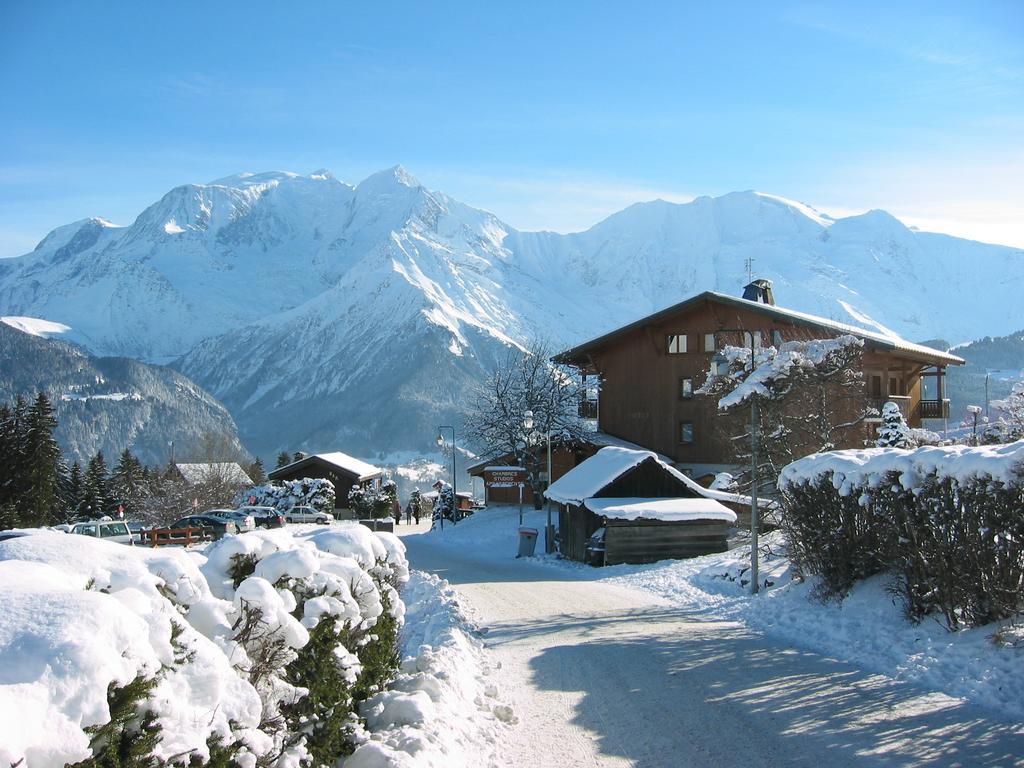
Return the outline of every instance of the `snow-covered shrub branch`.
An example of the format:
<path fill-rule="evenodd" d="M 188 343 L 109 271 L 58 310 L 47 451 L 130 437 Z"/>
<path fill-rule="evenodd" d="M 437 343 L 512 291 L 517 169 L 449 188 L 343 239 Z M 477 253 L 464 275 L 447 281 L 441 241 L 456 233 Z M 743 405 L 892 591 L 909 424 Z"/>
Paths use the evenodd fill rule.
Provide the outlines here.
<path fill-rule="evenodd" d="M 331 766 L 366 738 L 357 710 L 359 701 L 377 693 L 397 668 L 397 635 L 405 610 L 397 590 L 409 577 L 402 544 L 390 534 L 374 534 L 362 526 L 343 524 L 296 534 L 286 528 L 227 537 L 202 550 L 131 548 L 87 537 L 44 531 L 0 543 L 0 659 L 22 658 L 24 675 L 16 685 L 0 684 L 0 709 L 25 716 L 0 721 L 0 765 L 26 763 L 47 768 L 86 760 L 86 765 L 148 766 L 167 763 L 228 765 Z"/>
<path fill-rule="evenodd" d="M 843 596 L 857 580 L 886 570 L 894 573 L 909 616 L 915 620 L 939 612 L 951 629 L 985 624 L 1019 614 L 1024 608 L 1024 516 L 1024 440 L 1007 446 L 974 448 L 965 446 L 929 447 L 914 450 L 872 449 L 809 456 L 786 467 L 779 480 L 784 509 L 783 524 L 788 533 L 794 565 L 819 577 L 822 596 Z"/>
<path fill-rule="evenodd" d="M 295 506 L 309 506 L 332 515 L 335 505 L 335 491 L 333 483 L 329 480 L 318 478 L 303 478 L 294 480 L 287 480 L 277 483 L 260 485 L 240 490 L 234 497 L 234 505 L 238 507 L 246 505 L 271 506 L 284 513 Z"/>

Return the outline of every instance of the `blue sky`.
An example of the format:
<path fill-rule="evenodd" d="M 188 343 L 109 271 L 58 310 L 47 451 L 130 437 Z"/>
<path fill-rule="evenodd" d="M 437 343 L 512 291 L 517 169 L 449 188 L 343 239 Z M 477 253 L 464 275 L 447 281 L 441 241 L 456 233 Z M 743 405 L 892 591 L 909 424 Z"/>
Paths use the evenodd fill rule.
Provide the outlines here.
<path fill-rule="evenodd" d="M 751 188 L 797 199 L 837 215 L 881 207 L 922 228 L 1024 246 L 1024 3 L 508 3 L 43 3 L 3 0 L 0 14 L 0 257 L 24 253 L 54 226 L 91 215 L 125 224 L 176 184 L 209 180 L 242 171 L 327 169 L 351 182 L 400 162 L 424 182 L 524 229 L 578 230 L 635 201 L 660 197 L 677 201 Z"/>

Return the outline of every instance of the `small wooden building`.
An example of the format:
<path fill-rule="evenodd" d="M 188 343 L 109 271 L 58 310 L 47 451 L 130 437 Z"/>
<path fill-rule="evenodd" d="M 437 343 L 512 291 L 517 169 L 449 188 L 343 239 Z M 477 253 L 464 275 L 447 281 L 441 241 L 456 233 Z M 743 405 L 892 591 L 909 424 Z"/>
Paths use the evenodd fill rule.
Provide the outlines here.
<path fill-rule="evenodd" d="M 653 562 L 658 560 L 690 557 L 725 550 L 728 531 L 736 523 L 736 514 L 718 501 L 705 495 L 704 489 L 650 452 L 607 446 L 552 484 L 544 495 L 559 505 L 559 534 L 562 555 L 586 563 L 588 538 L 604 527 L 604 564 Z"/>
<path fill-rule="evenodd" d="M 307 478 L 329 479 L 335 487 L 335 517 L 341 519 L 354 517 L 348 506 L 348 495 L 352 487 L 357 485 L 367 487 L 381 483 L 384 470 L 341 452 L 331 452 L 306 456 L 289 464 L 269 472 L 268 476 L 271 481 L 293 480 Z"/>

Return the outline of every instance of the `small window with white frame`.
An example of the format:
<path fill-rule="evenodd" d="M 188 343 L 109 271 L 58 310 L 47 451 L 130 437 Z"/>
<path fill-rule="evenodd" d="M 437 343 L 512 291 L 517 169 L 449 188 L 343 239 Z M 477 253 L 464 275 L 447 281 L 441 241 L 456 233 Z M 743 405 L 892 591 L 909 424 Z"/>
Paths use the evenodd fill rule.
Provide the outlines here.
<path fill-rule="evenodd" d="M 671 334 L 666 336 L 667 342 L 667 350 L 669 354 L 682 354 L 687 352 L 687 334 Z"/>
<path fill-rule="evenodd" d="M 714 333 L 704 333 L 704 352 L 712 352 L 716 351 L 716 339 Z"/>

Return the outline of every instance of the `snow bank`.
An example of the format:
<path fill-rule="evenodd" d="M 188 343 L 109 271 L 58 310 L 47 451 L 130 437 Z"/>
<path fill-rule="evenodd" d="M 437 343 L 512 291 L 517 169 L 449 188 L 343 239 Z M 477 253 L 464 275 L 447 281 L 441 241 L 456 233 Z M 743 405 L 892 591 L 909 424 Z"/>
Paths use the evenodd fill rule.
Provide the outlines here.
<path fill-rule="evenodd" d="M 457 595 L 447 582 L 431 574 L 414 572 L 403 593 L 408 617 L 401 636 L 405 654 L 399 674 L 387 690 L 365 701 L 361 709 L 369 731 L 368 738 L 343 764 L 344 768 L 450 768 L 491 764 L 501 730 L 515 720 L 510 708 L 500 702 L 496 688 L 487 681 L 490 674 L 483 647 L 473 626 L 460 607 Z"/>
<path fill-rule="evenodd" d="M 283 734 L 265 730 L 279 704 L 305 695 L 305 690 L 286 684 L 282 665 L 270 682 L 253 685 L 248 677 L 254 642 L 277 638 L 292 652 L 308 643 L 309 633 L 326 615 L 341 617 L 344 628 L 369 631 L 384 611 L 383 591 L 390 596 L 391 613 L 400 623 L 406 611 L 395 589 L 409 578 L 403 545 L 392 537 L 382 541 L 363 526 L 343 527 L 332 537 L 321 538 L 315 528 L 263 530 L 225 538 L 201 550 L 132 547 L 48 530 L 0 542 L 0 766 L 25 761 L 26 768 L 54 768 L 90 757 L 88 727 L 109 722 L 108 686 L 124 686 L 139 678 L 156 680 L 143 705 L 155 714 L 162 737 L 153 754 L 158 760 L 208 760 L 210 737 L 245 744 L 239 758 L 249 763 L 281 753 Z M 258 630 L 243 639 L 235 633 L 248 608 L 258 608 Z M 334 655 L 355 674 L 360 666 L 352 648 Z M 252 570 L 248 575 L 237 571 L 240 561 Z M 235 589 L 233 576 L 244 576 Z M 292 613 L 301 607 L 301 621 Z"/>
<path fill-rule="evenodd" d="M 811 483 L 826 475 L 831 475 L 833 484 L 842 493 L 862 484 L 875 487 L 886 480 L 887 473 L 899 472 L 899 482 L 906 491 L 919 488 L 923 477 L 934 474 L 955 479 L 962 484 L 974 479 L 991 480 L 1006 484 L 1019 479 L 1024 468 L 1024 440 L 1009 444 L 971 447 L 963 445 L 922 447 L 912 450 L 892 448 L 876 448 L 836 451 L 811 455 L 787 465 L 780 474 L 779 485 Z"/>

